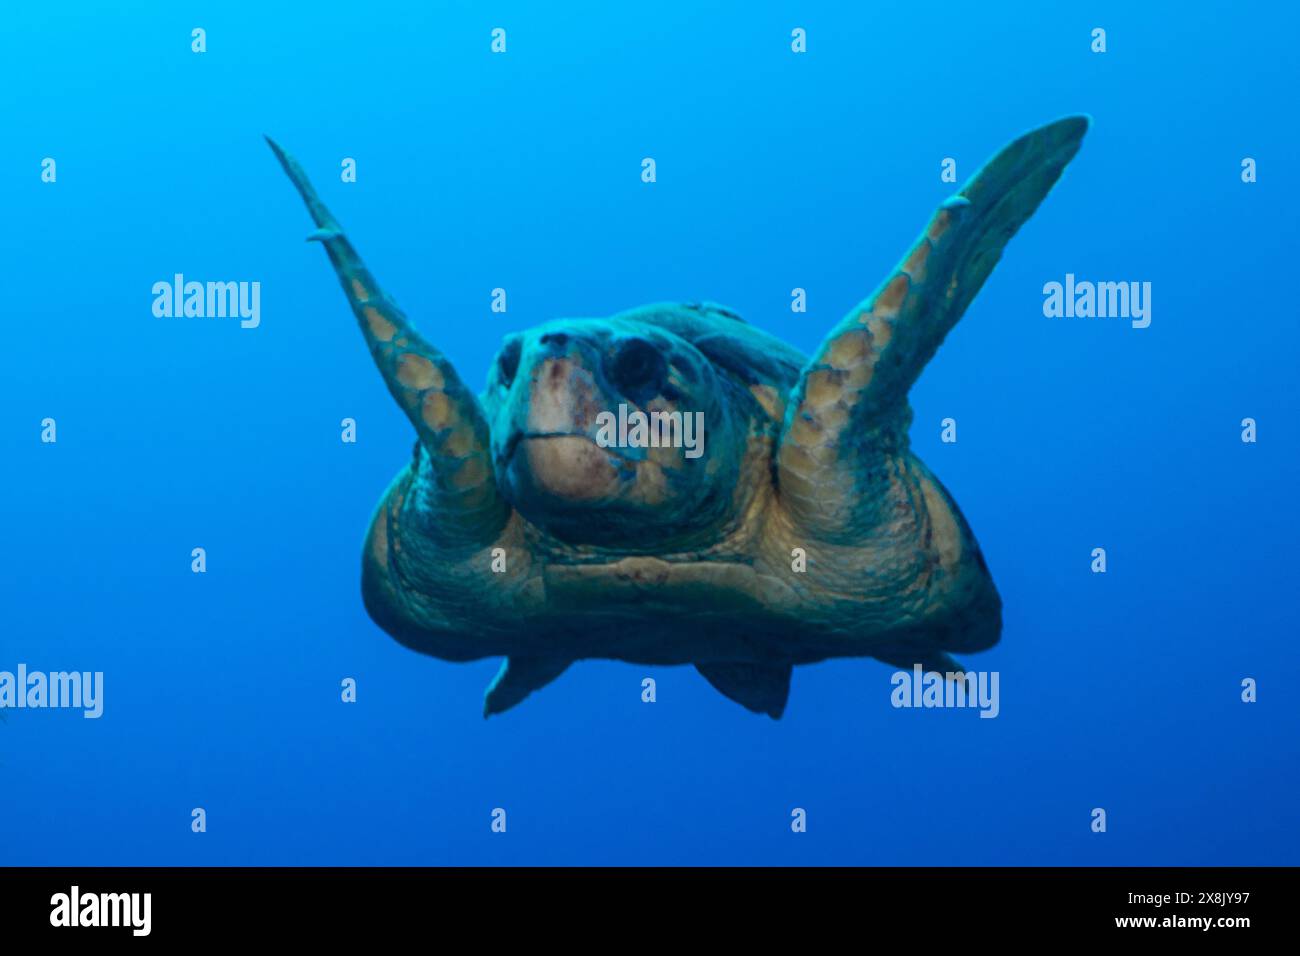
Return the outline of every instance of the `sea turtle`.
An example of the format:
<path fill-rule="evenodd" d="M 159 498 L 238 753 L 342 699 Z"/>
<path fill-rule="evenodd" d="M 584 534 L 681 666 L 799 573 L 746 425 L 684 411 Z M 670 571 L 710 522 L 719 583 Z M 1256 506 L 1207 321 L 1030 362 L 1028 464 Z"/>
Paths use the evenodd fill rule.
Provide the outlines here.
<path fill-rule="evenodd" d="M 385 382 L 418 433 L 412 456 L 376 508 L 362 552 L 362 596 L 369 614 L 381 628 L 415 651 L 454 661 L 506 656 L 484 699 L 484 716 L 507 710 L 584 657 L 657 665 L 692 664 L 716 689 L 749 709 L 778 718 L 786 707 L 792 666 L 838 657 L 870 656 L 896 666 L 960 672 L 949 653 L 985 650 L 1000 639 L 1001 602 L 974 536 L 948 492 L 909 448 L 909 388 L 987 278 L 1011 236 L 1032 214 L 1079 148 L 1089 119 L 1068 117 L 1024 135 L 1005 148 L 941 206 L 891 276 L 832 330 L 812 359 L 711 303 L 649 305 L 600 319 L 560 319 L 506 337 L 477 399 L 441 351 L 424 338 L 377 284 L 295 160 L 267 139 L 318 226 L 308 238 L 323 244 Z M 702 415 L 704 444 L 695 458 L 680 447 L 641 447 L 632 435 L 610 444 L 609 418 L 654 412 L 670 443 L 673 412 Z"/>

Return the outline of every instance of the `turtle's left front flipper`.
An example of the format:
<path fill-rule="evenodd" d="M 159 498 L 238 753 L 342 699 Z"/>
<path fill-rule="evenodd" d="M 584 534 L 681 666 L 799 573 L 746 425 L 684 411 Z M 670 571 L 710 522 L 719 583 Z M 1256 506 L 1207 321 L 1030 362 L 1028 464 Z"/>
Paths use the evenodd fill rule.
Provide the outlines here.
<path fill-rule="evenodd" d="M 1034 212 L 1078 150 L 1090 123 L 1086 116 L 1065 118 L 1022 136 L 1000 152 L 939 208 L 918 240 L 882 287 L 857 307 L 833 330 L 805 369 L 790 399 L 777 460 L 781 494 L 796 524 L 808 530 L 830 532 L 877 519 L 859 512 L 880 502 L 882 497 L 861 483 L 883 480 L 878 465 L 906 447 L 910 412 L 907 399 L 909 389 L 989 275 L 1010 238 Z"/>

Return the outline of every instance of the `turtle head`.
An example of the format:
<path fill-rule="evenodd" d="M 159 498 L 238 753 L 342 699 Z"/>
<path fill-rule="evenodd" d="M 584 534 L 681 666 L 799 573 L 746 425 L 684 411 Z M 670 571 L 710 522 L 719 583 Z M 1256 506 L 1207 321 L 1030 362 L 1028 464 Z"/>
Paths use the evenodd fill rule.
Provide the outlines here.
<path fill-rule="evenodd" d="M 621 316 L 610 319 L 557 320 L 507 338 L 496 356 L 483 402 L 490 425 L 493 464 L 499 489 L 525 519 L 563 541 L 648 553 L 714 534 L 733 507 L 753 406 L 689 339 L 661 325 Z"/>

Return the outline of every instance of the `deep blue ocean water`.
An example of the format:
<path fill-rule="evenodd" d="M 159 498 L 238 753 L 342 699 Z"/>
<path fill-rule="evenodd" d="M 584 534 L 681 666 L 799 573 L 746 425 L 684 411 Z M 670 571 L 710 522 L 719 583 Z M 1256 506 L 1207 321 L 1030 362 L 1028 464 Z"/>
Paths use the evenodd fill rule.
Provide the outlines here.
<path fill-rule="evenodd" d="M 21 4 L 5 11 L 0 47 L 5 342 L 0 361 L 0 667 L 104 672 L 103 718 L 66 710 L 7 711 L 0 722 L 0 864 L 1296 864 L 1300 736 L 1295 576 L 1297 440 L 1293 193 L 1297 174 L 1293 4 L 647 4 L 319 2 L 290 13 L 256 3 Z M 888 666 L 866 659 L 796 668 L 787 715 L 776 723 L 720 697 L 694 670 L 584 661 L 510 713 L 483 721 L 480 698 L 499 661 L 451 664 L 406 651 L 369 621 L 359 598 L 359 546 L 375 502 L 411 452 L 411 428 L 383 388 L 299 202 L 261 137 L 270 133 L 301 160 L 381 282 L 477 387 L 504 334 L 556 316 L 602 315 L 656 300 L 717 300 L 806 351 L 885 277 L 953 186 L 940 180 L 941 160 L 955 158 L 959 182 L 1024 130 L 1077 111 L 1095 119 L 1083 148 L 912 391 L 914 448 L 952 492 L 976 532 L 1006 607 L 1002 643 L 965 663 L 1001 674 L 1001 715 L 892 709 Z M 1044 318 L 1042 285 L 1065 277 L 1152 282 L 1152 324 Z M 150 287 L 174 276 L 261 282 L 261 324 L 153 317 Z M 489 311 L 494 287 L 508 289 L 508 313 Z M 792 288 L 808 289 L 808 313 L 790 311 Z M 339 441 L 342 418 L 357 419 L 358 443 Z M 190 573 L 192 548 L 208 551 L 207 574 Z M 341 158 L 357 160 L 357 183 L 340 182 Z M 342 678 L 357 679 L 357 703 L 340 702 Z M 808 53 L 791 53 L 793 28 L 807 29 Z M 957 419 L 959 441 L 940 442 L 943 418 Z M 644 676 L 658 680 L 657 703 L 640 701 Z M 507 30 L 507 53 L 490 52 L 492 28 Z M 657 160 L 657 183 L 640 182 L 642 158 Z M 1092 28 L 1107 30 L 1107 52 L 1090 52 Z M 1258 442 L 1240 441 L 1244 417 L 1258 421 Z M 506 834 L 489 829 L 495 807 L 508 810 Z M 1106 574 L 1089 570 L 1094 547 L 1108 553 Z M 44 418 L 57 420 L 57 444 L 40 441 Z M 190 831 L 194 807 L 207 810 L 207 833 Z M 192 28 L 206 29 L 207 52 L 191 52 Z M 1257 160 L 1258 182 L 1242 183 L 1243 158 Z M 1242 679 L 1257 680 L 1258 702 L 1241 701 Z M 807 810 L 807 833 L 791 832 L 794 807 Z"/>

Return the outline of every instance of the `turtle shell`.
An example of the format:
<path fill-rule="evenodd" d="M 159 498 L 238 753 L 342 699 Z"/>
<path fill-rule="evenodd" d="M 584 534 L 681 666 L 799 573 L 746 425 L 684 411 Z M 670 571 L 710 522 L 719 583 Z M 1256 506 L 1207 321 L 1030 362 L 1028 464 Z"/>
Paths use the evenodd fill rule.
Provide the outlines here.
<path fill-rule="evenodd" d="M 705 303 L 657 303 L 619 313 L 611 318 L 655 325 L 689 342 L 719 368 L 732 376 L 745 386 L 762 385 L 770 387 L 783 397 L 796 384 L 808 359 L 796 349 L 777 338 L 750 325 L 733 311 L 717 304 Z"/>

